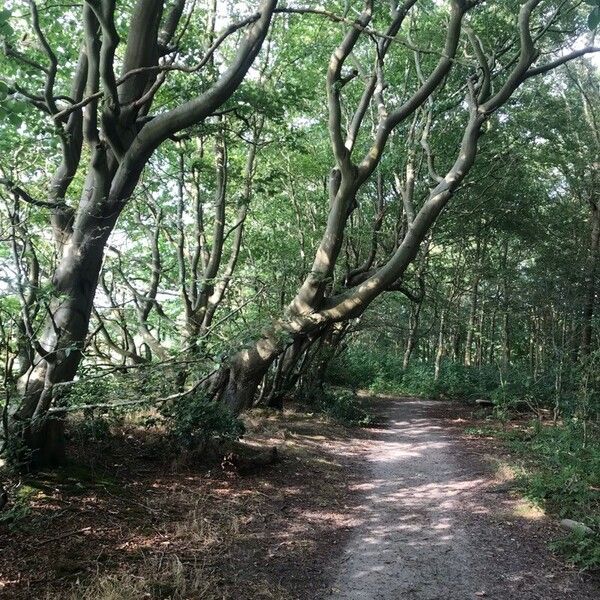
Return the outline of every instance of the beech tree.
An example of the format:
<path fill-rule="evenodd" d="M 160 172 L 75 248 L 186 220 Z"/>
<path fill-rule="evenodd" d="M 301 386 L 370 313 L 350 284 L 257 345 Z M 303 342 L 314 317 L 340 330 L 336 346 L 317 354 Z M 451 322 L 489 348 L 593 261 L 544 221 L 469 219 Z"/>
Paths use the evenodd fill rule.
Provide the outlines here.
<path fill-rule="evenodd" d="M 19 398 L 8 420 L 43 462 L 61 459 L 64 416 L 59 405 L 85 354 L 126 368 L 171 361 L 174 346 L 192 362 L 217 361 L 215 373 L 202 378 L 206 397 L 219 399 L 236 415 L 259 399 L 274 404 L 289 388 L 317 383 L 367 308 L 386 292 L 400 292 L 413 303 L 404 360 L 408 366 L 418 341 L 428 270 L 437 219 L 460 189 L 489 193 L 493 172 L 507 166 L 509 150 L 479 141 L 499 138 L 515 97 L 559 67 L 594 51 L 589 8 L 576 1 L 407 0 L 403 2 L 327 2 L 321 7 L 264 0 L 258 4 L 146 0 L 120 5 L 110 0 L 86 0 L 81 8 L 36 4 L 33 0 L 0 13 L 0 32 L 4 39 L 0 108 L 7 117 L 3 126 L 2 196 L 9 251 L 1 259 L 13 269 L 3 283 L 16 291 L 20 315 L 15 319 L 11 376 L 18 381 Z M 474 363 L 485 350 L 477 345 L 484 265 L 502 259 L 507 273 L 510 266 L 510 242 L 477 234 L 474 253 L 467 244 L 451 261 L 450 295 L 461 299 L 462 257 L 473 254 L 465 345 L 453 344 L 466 363 Z M 443 357 L 454 316 L 443 306 L 434 315 L 438 363 Z M 497 294 L 506 300 L 495 319 L 505 319 L 503 351 L 508 358 L 509 279 L 497 282 Z M 216 352 L 205 343 L 212 332 L 228 339 Z M 178 393 L 185 393 L 186 367 L 176 368 Z M 226 331 L 228 315 L 240 315 L 242 326 Z M 475 231 L 486 231 L 485 208 L 477 214 Z M 595 282 L 595 259 L 589 258 L 588 279 Z M 56 25 L 57 18 L 69 24 L 68 33 Z M 224 305 L 230 312 L 216 319 Z M 126 238 L 123 250 L 114 240 Z"/>
<path fill-rule="evenodd" d="M 12 419 L 25 423 L 25 437 L 31 447 L 40 449 L 39 456 L 51 461 L 63 451 L 60 442 L 62 420 L 44 418 L 54 399 L 57 384 L 72 380 L 80 363 L 82 346 L 86 337 L 106 244 L 120 214 L 136 189 L 145 166 L 156 149 L 183 129 L 196 125 L 212 115 L 230 98 L 245 77 L 260 49 L 267 33 L 276 1 L 263 1 L 255 13 L 238 23 L 234 23 L 219 36 L 208 35 L 208 45 L 200 55 L 195 49 L 189 56 L 181 55 L 179 44 L 184 29 L 191 26 L 194 14 L 186 14 L 183 0 L 166 7 L 162 0 L 140 0 L 134 4 L 129 15 L 117 13 L 116 1 L 84 1 L 78 33 L 80 50 L 77 61 L 60 61 L 48 30 L 48 23 L 33 0 L 24 11 L 11 18 L 29 18 L 32 33 L 37 39 L 38 52 L 34 59 L 20 51 L 10 32 L 5 43 L 7 57 L 35 73 L 43 82 L 43 93 L 22 86 L 20 81 L 13 81 L 7 93 L 28 101 L 50 120 L 61 145 L 61 161 L 48 186 L 46 198 L 34 198 L 20 182 L 7 177 L 2 181 L 18 200 L 47 207 L 53 231 L 57 264 L 51 276 L 53 300 L 48 307 L 47 325 L 39 339 L 35 339 L 27 311 L 23 311 L 24 324 L 35 349 L 35 356 L 21 383 L 23 400 Z M 172 72 L 189 72 L 198 79 L 197 92 L 181 102 L 163 106 L 153 115 L 154 100 Z M 219 74 L 210 59 L 218 47 L 244 24 L 247 28 L 229 65 Z M 69 202 L 69 187 L 79 170 L 85 170 L 85 182 L 78 203 Z M 123 52 L 119 52 L 120 36 L 117 30 L 117 18 L 128 18 Z M 51 8 L 49 18 L 57 18 Z"/>
<path fill-rule="evenodd" d="M 418 23 L 421 15 L 417 1 L 409 1 L 393 5 L 384 31 L 378 34 L 370 30 L 376 8 L 373 2 L 366 2 L 361 13 L 331 55 L 326 78 L 329 135 L 335 163 L 329 177 L 329 212 L 326 226 L 310 270 L 284 315 L 251 346 L 232 356 L 219 375 L 224 401 L 236 413 L 251 405 L 258 386 L 274 359 L 305 337 L 324 331 L 332 324 L 357 317 L 382 293 L 397 288 L 436 219 L 457 191 L 474 164 L 483 127 L 525 82 L 596 49 L 587 47 L 558 56 L 555 35 L 549 33 L 557 23 L 573 12 L 574 7 L 559 3 L 548 13 L 540 9 L 541 0 L 530 0 L 523 3 L 488 7 L 481 3 L 457 0 L 448 3 L 443 45 L 432 52 L 439 57 L 427 74 L 417 67 L 414 85 L 401 90 L 389 90 L 385 67 L 391 50 L 409 14 Z M 464 110 L 466 123 L 455 159 L 442 177 L 432 173 L 435 184 L 411 217 L 405 234 L 389 257 L 347 282 L 346 290 L 331 284 L 348 220 L 355 208 L 360 191 L 379 166 L 392 134 L 419 111 L 430 100 L 439 101 L 438 90 L 453 83 L 452 93 L 444 89 L 445 102 L 449 97 Z M 375 47 L 373 66 L 366 70 L 362 91 L 350 110 L 343 102 L 345 89 L 358 79 L 361 67 L 346 73 L 346 63 L 359 52 L 359 43 L 370 36 Z M 485 36 L 482 27 L 504 10 L 511 28 L 497 38 Z M 377 115 L 372 133 L 364 126 L 370 109 Z M 369 138 L 365 145 L 357 143 L 361 135 Z M 459 61 L 459 52 L 471 57 Z M 465 22 L 472 11 L 472 23 Z M 550 59 L 539 60 L 550 53 Z"/>
<path fill-rule="evenodd" d="M 555 417 L 585 419 L 597 411 L 597 391 L 586 404 L 581 401 L 581 391 L 598 370 L 598 296 L 591 276 L 598 267 L 598 258 L 594 256 L 595 224 L 593 207 L 596 146 L 593 121 L 585 118 L 586 109 L 591 118 L 597 110 L 597 75 L 594 65 L 587 61 L 565 66 L 525 89 L 509 110 L 500 112 L 503 123 L 493 143 L 487 140 L 461 194 L 461 200 L 437 224 L 427 243 L 423 298 L 409 299 L 391 295 L 379 301 L 352 335 L 348 350 L 335 362 L 327 377 L 330 382 L 358 369 L 366 387 L 382 391 L 493 400 L 497 411 L 532 409 L 547 418 L 549 410 Z M 408 364 L 400 359 L 409 347 L 411 351 Z M 418 310 L 419 317 L 416 329 L 412 315 Z M 589 334 L 589 349 L 581 342 Z"/>

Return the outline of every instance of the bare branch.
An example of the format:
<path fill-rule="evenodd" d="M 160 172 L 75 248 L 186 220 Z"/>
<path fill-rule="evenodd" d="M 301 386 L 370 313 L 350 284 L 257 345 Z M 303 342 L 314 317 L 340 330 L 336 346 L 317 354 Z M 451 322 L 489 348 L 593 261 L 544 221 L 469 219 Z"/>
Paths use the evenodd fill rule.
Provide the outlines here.
<path fill-rule="evenodd" d="M 540 66 L 528 69 L 524 76 L 524 80 L 537 75 L 543 74 L 579 57 L 589 54 L 600 52 L 600 47 L 588 46 L 572 52 L 555 60 Z"/>
<path fill-rule="evenodd" d="M 49 44 L 40 26 L 37 6 L 33 0 L 29 0 L 29 4 L 31 9 L 32 25 L 35 32 L 50 62 L 49 68 L 45 69 L 46 75 L 44 94 L 45 99 L 48 110 L 52 115 L 58 112 L 55 101 L 54 94 L 54 85 L 56 78 L 58 63 L 56 56 Z"/>

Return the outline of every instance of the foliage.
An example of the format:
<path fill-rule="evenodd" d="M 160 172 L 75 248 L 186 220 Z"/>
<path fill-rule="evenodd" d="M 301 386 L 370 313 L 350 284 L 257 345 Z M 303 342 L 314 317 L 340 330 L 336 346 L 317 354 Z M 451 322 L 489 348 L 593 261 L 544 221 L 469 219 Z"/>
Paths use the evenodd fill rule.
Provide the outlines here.
<path fill-rule="evenodd" d="M 101 149 L 109 165 L 118 165 L 113 153 L 135 151 L 140 130 L 152 131 L 159 116 L 188 107 L 231 65 L 250 27 L 227 28 L 255 13 L 251 2 L 221 3 L 214 32 L 208 30 L 213 3 L 197 2 L 187 9 L 171 43 L 158 43 L 151 56 L 172 65 L 125 106 L 115 108 L 107 96 L 112 76 L 98 78 L 96 98 L 86 98 L 86 128 L 75 135 L 66 127 L 84 115 L 74 110 L 71 119 L 57 118 L 56 111 L 70 110 L 81 48 L 97 52 L 110 37 L 105 30 L 95 44 L 84 44 L 92 26 L 78 4 L 40 6 L 37 25 L 33 9 L 11 1 L 0 12 L 1 39 L 0 124 L 0 227 L 6 234 L 0 248 L 2 324 L 0 370 L 8 365 L 7 383 L 15 384 L 31 364 L 36 340 L 60 339 L 59 362 L 74 360 L 82 349 L 82 367 L 65 370 L 81 378 L 68 395 L 54 394 L 55 404 L 77 405 L 160 397 L 180 388 L 180 373 L 236 354 L 278 321 L 312 270 L 313 251 L 339 239 L 339 248 L 326 261 L 332 273 L 319 274 L 325 284 L 314 296 L 324 302 L 358 290 L 347 277 L 365 264 L 364 276 L 390 262 L 410 225 L 402 193 L 404 174 L 414 170 L 413 210 L 419 211 L 438 177 L 452 169 L 468 118 L 467 82 L 476 81 L 482 70 L 466 29 L 458 36 L 457 59 L 426 101 L 407 102 L 413 112 L 397 124 L 374 170 L 345 188 L 354 190 L 346 202 L 340 232 L 326 231 L 333 198 L 328 198 L 328 176 L 340 171 L 333 147 L 325 77 L 331 54 L 348 31 L 347 19 L 328 18 L 343 9 L 339 1 L 324 2 L 323 13 L 279 13 L 273 17 L 262 51 L 253 59 L 250 73 L 228 88 L 223 105 L 162 140 L 122 170 L 130 175 L 144 162 L 143 183 L 133 177 L 117 200 L 119 219 L 101 233 L 83 230 L 71 237 L 71 220 L 86 229 L 111 220 L 87 193 L 124 180 L 89 183 L 100 173 L 90 158 Z M 426 243 L 400 277 L 413 298 L 422 287 L 421 303 L 390 292 L 364 318 L 365 343 L 335 361 L 328 377 L 332 382 L 376 391 L 465 399 L 489 396 L 498 386 L 498 366 L 503 369 L 503 389 L 494 396 L 499 406 L 518 406 L 521 400 L 545 407 L 557 400 L 536 397 L 539 381 L 556 375 L 554 349 L 562 330 L 578 328 L 585 274 L 589 190 L 595 190 L 597 74 L 586 59 L 539 77 L 527 78 L 513 99 L 490 112 L 474 165 Z M 436 71 L 449 17 L 446 2 L 415 3 L 397 34 L 402 42 L 375 50 L 376 34 L 360 34 L 335 84 L 340 97 L 340 131 L 348 131 L 379 52 L 383 68 L 373 71 L 383 95 L 366 95 L 369 110 L 357 112 L 356 145 L 351 162 L 369 154 L 381 119 L 421 87 L 421 78 Z M 519 1 L 476 6 L 467 19 L 491 66 L 496 92 L 517 62 L 506 48 L 518 48 L 520 36 L 516 26 Z M 597 0 L 532 12 L 531 27 L 536 33 L 536 66 L 588 36 L 598 10 Z M 96 57 L 119 80 L 117 93 L 144 78 L 121 79 L 131 28 L 144 25 L 133 18 L 136 2 L 118 3 L 106 20 L 114 19 L 117 47 Z M 52 317 L 60 306 L 80 303 L 68 295 L 78 288 L 97 290 L 92 315 L 82 315 L 89 336 L 67 342 L 71 325 L 55 332 L 62 319 Z M 77 277 L 60 261 L 66 237 L 82 246 L 72 253 L 100 271 L 82 274 L 86 285 L 70 286 Z M 534 329 L 541 348 L 533 384 L 522 386 L 522 375 Z M 390 12 L 384 4 L 373 6 L 373 33 L 390 27 Z M 463 364 L 468 329 L 480 354 L 477 370 Z M 434 378 L 436 344 L 442 312 L 445 318 L 438 378 Z M 403 360 L 412 320 L 416 341 L 412 356 Z M 220 40 L 214 55 L 195 68 L 213 39 Z M 558 402 L 566 411 L 573 402 L 559 389 Z M 500 337 L 511 356 L 500 366 Z M 290 342 L 281 333 L 274 337 L 282 349 Z M 101 434 L 102 425 L 91 422 L 91 435 Z M 106 244 L 89 251 L 106 233 Z M 63 209 L 74 219 L 58 219 Z M 60 273 L 70 274 L 60 287 Z M 88 251 L 102 259 L 86 259 Z"/>
<path fill-rule="evenodd" d="M 112 411 L 108 414 L 98 414 L 94 411 L 86 411 L 81 419 L 78 420 L 72 419 L 69 425 L 69 433 L 73 439 L 81 443 L 91 442 L 109 438 L 111 433 L 111 428 L 115 425 L 120 423 L 119 417 Z"/>
<path fill-rule="evenodd" d="M 514 411 L 526 409 L 536 412 L 543 408 L 550 409 L 555 401 L 555 391 L 553 387 L 550 374 L 537 379 L 519 369 L 510 372 L 508 376 L 500 381 L 498 387 L 491 392 L 490 396 L 499 414 Z"/>
<path fill-rule="evenodd" d="M 196 394 L 185 397 L 162 408 L 161 412 L 166 421 L 168 433 L 180 448 L 186 450 L 198 450 L 203 451 L 209 441 L 213 438 L 217 438 L 221 440 L 237 440 L 244 432 L 244 424 L 237 418 L 221 403 L 207 401 L 201 394 Z"/>
<path fill-rule="evenodd" d="M 413 363 L 405 370 L 392 386 L 384 384 L 378 376 L 371 385 L 370 389 L 375 392 L 393 392 L 432 398 L 466 401 L 472 401 L 478 398 L 487 398 L 498 384 L 498 374 L 494 367 L 474 368 L 461 365 L 446 360 L 441 366 L 438 379 L 435 379 L 435 370 L 433 365 L 425 363 Z"/>
<path fill-rule="evenodd" d="M 592 7 L 592 9 L 588 17 L 588 25 L 591 30 L 596 29 L 600 23 L 600 0 L 585 0 L 586 3 Z"/>
<path fill-rule="evenodd" d="M 600 413 L 600 383 L 598 379 L 598 352 L 592 353 L 588 358 L 570 371 L 563 365 L 561 389 L 557 391 L 556 384 L 557 373 L 553 367 L 536 377 L 521 365 L 515 365 L 504 371 L 498 365 L 465 366 L 448 359 L 442 360 L 437 381 L 432 363 L 412 361 L 406 370 L 402 370 L 402 360 L 395 351 L 374 348 L 361 342 L 349 346 L 346 351 L 336 358 L 327 372 L 327 381 L 334 385 L 346 386 L 355 389 L 367 389 L 374 393 L 408 395 L 472 402 L 477 399 L 486 399 L 492 402 L 498 415 L 509 415 L 516 412 L 530 411 L 536 413 L 543 410 L 556 410 L 568 416 L 577 415 L 585 421 Z"/>
<path fill-rule="evenodd" d="M 360 388 L 364 389 L 371 388 L 378 382 L 383 386 L 393 386 L 401 381 L 402 373 L 402 362 L 400 358 L 392 353 L 384 351 L 375 347 L 370 347 L 356 344 L 352 345 L 331 364 L 327 372 L 327 381 L 334 385 L 346 386 L 356 389 Z M 376 391 L 384 391 L 382 388 Z"/>
<path fill-rule="evenodd" d="M 570 403 L 565 408 L 582 423 L 592 420 L 598 421 L 598 415 L 600 415 L 600 350 L 596 350 L 579 363 L 574 373 L 575 377 L 576 388 Z"/>
<path fill-rule="evenodd" d="M 600 439 L 596 425 L 594 435 L 586 436 L 583 424 L 574 420 L 570 420 L 559 426 L 534 426 L 527 432 L 531 439 L 518 435 L 510 442 L 512 448 L 522 456 L 532 456 L 541 469 L 535 474 L 527 478 L 530 497 L 548 507 L 553 513 L 578 520 L 585 520 L 598 514 L 600 507 L 600 491 L 598 487 L 600 480 Z"/>
<path fill-rule="evenodd" d="M 51 3 L 6 1 L 0 12 L 0 366 L 3 459 L 22 467 L 32 455 L 13 425 L 56 408 L 65 409 L 72 440 L 104 446 L 114 425 L 138 412 L 180 451 L 202 451 L 213 437 L 232 441 L 244 434 L 243 423 L 215 398 L 239 389 L 239 410 L 265 399 L 288 398 L 298 382 L 318 411 L 351 426 L 369 426 L 374 418 L 350 389 L 460 401 L 491 400 L 497 419 L 532 412 L 538 417 L 532 433 L 509 440 L 519 454 L 532 460 L 522 480 L 528 496 L 554 513 L 582 519 L 598 531 L 599 452 L 600 386 L 599 249 L 593 245 L 600 185 L 600 82 L 596 62 L 579 54 L 600 24 L 600 0 L 467 2 L 430 0 L 406 3 L 406 14 L 392 3 L 330 0 L 286 3 L 267 20 L 276 3 L 207 1 Z M 598 565 L 598 537 L 559 542 L 575 561 L 587 569 Z M 141 596 L 155 591 L 109 578 L 97 593 Z M 0 520 L 27 517 L 27 501 L 19 500 Z M 455 40 L 449 23 L 457 6 L 473 8 L 457 23 Z M 325 377 L 336 389 L 321 396 L 321 375 L 333 356 Z M 165 402 L 202 379 L 207 387 Z M 372 7 L 365 27 L 357 21 L 363 5 Z M 542 428 L 540 419 L 551 415 L 559 426 Z"/>
<path fill-rule="evenodd" d="M 578 567 L 582 570 L 596 570 L 600 569 L 600 534 L 596 533 L 592 535 L 582 532 L 576 531 L 551 543 L 551 548 L 565 556 L 570 563 Z"/>
<path fill-rule="evenodd" d="M 20 436 L 16 435 L 12 435 L 5 440 L 3 448 L 3 457 L 5 458 L 6 464 L 4 468 L 10 471 L 19 472 L 23 470 L 27 470 L 33 456 L 33 452 L 24 442 Z"/>
<path fill-rule="evenodd" d="M 574 419 L 569 419 L 556 425 L 541 425 L 538 419 L 526 430 L 500 430 L 496 428 L 487 428 L 483 435 L 493 434 L 503 438 L 520 464 L 518 483 L 525 496 L 550 514 L 560 518 L 567 518 L 582 522 L 595 532 L 589 535 L 572 534 L 555 542 L 554 547 L 565 554 L 571 562 L 584 569 L 596 569 L 600 567 L 600 433 L 597 424 L 593 425 L 593 432 L 586 432 L 584 424 Z"/>
<path fill-rule="evenodd" d="M 7 524 L 10 528 L 19 526 L 20 522 L 27 518 L 30 514 L 31 510 L 31 502 L 37 493 L 36 488 L 23 484 L 20 485 L 11 492 L 11 504 L 0 513 L 0 524 Z"/>
<path fill-rule="evenodd" d="M 406 370 L 402 370 L 402 358 L 393 353 L 357 345 L 351 347 L 332 364 L 327 374 L 328 380 L 332 384 L 349 386 L 353 388 L 367 389 L 375 393 L 390 393 L 468 401 L 478 398 L 489 398 L 500 385 L 500 375 L 496 367 L 470 368 L 447 360 L 442 363 L 438 380 L 435 380 L 434 366 L 428 363 L 412 362 Z"/>
<path fill-rule="evenodd" d="M 317 406 L 321 411 L 337 421 L 347 426 L 368 427 L 374 423 L 374 416 L 363 407 L 355 394 L 347 390 L 333 390 L 324 394 L 318 402 Z"/>

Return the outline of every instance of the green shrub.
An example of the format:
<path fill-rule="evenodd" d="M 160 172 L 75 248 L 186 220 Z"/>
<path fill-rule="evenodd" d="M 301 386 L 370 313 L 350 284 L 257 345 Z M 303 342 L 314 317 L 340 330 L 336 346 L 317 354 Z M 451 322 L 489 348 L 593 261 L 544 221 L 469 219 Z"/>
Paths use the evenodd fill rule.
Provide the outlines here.
<path fill-rule="evenodd" d="M 575 383 L 572 387 L 576 391 L 573 397 L 569 403 L 569 410 L 571 414 L 585 420 L 600 419 L 600 349 L 585 357 L 575 369 L 573 375 Z"/>
<path fill-rule="evenodd" d="M 402 357 L 388 351 L 360 346 L 352 346 L 334 360 L 329 367 L 326 376 L 326 382 L 335 385 L 349 387 L 355 389 L 372 389 L 377 386 L 378 391 L 390 391 L 390 387 L 397 388 L 402 378 Z"/>
<path fill-rule="evenodd" d="M 244 424 L 230 412 L 226 406 L 217 402 L 207 402 L 202 396 L 196 395 L 184 398 L 166 407 L 161 411 L 166 423 L 169 434 L 180 448 L 187 450 L 203 450 L 210 439 L 215 437 L 224 440 L 236 440 L 244 434 Z"/>
<path fill-rule="evenodd" d="M 402 382 L 401 374 L 392 379 L 388 378 L 384 373 L 378 372 L 368 388 L 371 392 L 379 394 L 401 394 L 405 392 Z"/>
<path fill-rule="evenodd" d="M 121 416 L 113 413 L 101 414 L 96 414 L 92 409 L 84 412 L 83 418 L 79 420 L 71 420 L 68 425 L 69 435 L 77 441 L 84 442 L 91 440 L 100 440 L 108 438 L 111 432 L 111 427 L 121 422 Z"/>
<path fill-rule="evenodd" d="M 516 452 L 533 460 L 536 467 L 526 479 L 528 497 L 542 504 L 555 514 L 564 517 L 583 519 L 597 514 L 600 509 L 600 492 L 598 488 L 600 481 L 600 440 L 593 436 L 593 441 L 585 440 L 583 424 L 570 420 L 559 426 L 546 426 L 540 427 L 538 423 L 532 426 L 533 436 L 528 438 L 517 438 L 512 440 L 511 445 Z"/>
<path fill-rule="evenodd" d="M 31 510 L 31 502 L 37 493 L 36 489 L 28 485 L 22 484 L 11 493 L 12 497 L 8 506 L 0 514 L 0 524 L 6 524 L 12 529 L 18 526 L 20 522 L 29 517 Z"/>
<path fill-rule="evenodd" d="M 409 394 L 430 397 L 435 397 L 437 393 L 436 383 L 434 379 L 434 370 L 433 366 L 425 363 L 412 363 L 409 367 L 402 375 L 401 386 L 403 392 Z"/>
<path fill-rule="evenodd" d="M 600 534 L 597 533 L 590 535 L 583 532 L 574 532 L 551 543 L 551 548 L 557 552 L 566 556 L 568 562 L 578 567 L 583 570 L 596 570 L 600 569 Z"/>
<path fill-rule="evenodd" d="M 508 441 L 510 447 L 522 460 L 523 470 L 518 481 L 525 496 L 548 512 L 560 518 L 567 518 L 583 522 L 594 530 L 596 534 L 585 536 L 573 535 L 557 541 L 555 547 L 567 555 L 568 559 L 582 568 L 600 568 L 600 476 L 600 432 L 596 426 L 571 419 L 558 426 L 541 426 L 537 420 L 527 433 L 512 434 Z"/>
<path fill-rule="evenodd" d="M 478 397 L 488 397 L 499 384 L 499 373 L 496 367 L 468 367 L 448 361 L 442 363 L 438 380 L 436 382 L 433 364 L 413 361 L 406 370 L 402 370 L 402 356 L 388 352 L 376 350 L 369 350 L 359 347 L 349 349 L 332 363 L 327 374 L 327 381 L 332 384 L 343 386 L 368 389 L 375 393 L 405 394 L 432 398 L 465 399 L 474 399 Z"/>
<path fill-rule="evenodd" d="M 27 446 L 18 432 L 13 432 L 4 443 L 2 455 L 6 462 L 5 467 L 9 472 L 17 473 L 23 471 L 27 471 L 32 460 L 33 454 L 32 450 Z"/>
<path fill-rule="evenodd" d="M 319 405 L 320 410 L 332 418 L 346 425 L 355 426 L 366 427 L 374 423 L 374 418 L 360 403 L 356 396 L 350 391 L 343 390 L 328 393 L 320 400 Z"/>
<path fill-rule="evenodd" d="M 129 378 L 115 374 L 108 374 L 104 377 L 100 377 L 87 379 L 83 378 L 71 385 L 61 398 L 61 403 L 70 406 L 92 405 L 99 403 L 108 403 L 116 399 L 120 401 L 134 399 L 133 389 L 134 377 Z"/>
<path fill-rule="evenodd" d="M 553 407 L 556 401 L 556 396 L 551 373 L 547 373 L 544 377 L 536 379 L 518 370 L 513 370 L 508 375 L 491 394 L 491 398 L 499 412 L 505 412 L 515 410 L 530 410 L 537 413 L 540 409 Z"/>

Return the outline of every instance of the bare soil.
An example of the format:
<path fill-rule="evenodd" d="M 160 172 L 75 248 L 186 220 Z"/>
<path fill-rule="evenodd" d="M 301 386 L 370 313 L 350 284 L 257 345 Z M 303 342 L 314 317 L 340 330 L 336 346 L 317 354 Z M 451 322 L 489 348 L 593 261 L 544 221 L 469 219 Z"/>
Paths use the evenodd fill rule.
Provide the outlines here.
<path fill-rule="evenodd" d="M 220 462 L 172 461 L 169 449 L 134 427 L 121 427 L 105 440 L 72 447 L 73 464 L 60 470 L 11 480 L 8 510 L 13 518 L 0 521 L 0 597 L 20 599 L 261 599 L 325 599 L 461 600 L 471 598 L 544 600 L 600 598 L 598 579 L 569 569 L 547 549 L 547 542 L 557 533 L 555 523 L 517 497 L 508 478 L 498 474 L 492 465 L 502 451 L 493 441 L 469 438 L 463 431 L 475 423 L 471 409 L 445 403 L 406 399 L 367 399 L 381 415 L 381 425 L 367 430 L 347 429 L 319 417 L 290 410 L 281 415 L 250 415 L 245 443 L 254 450 L 277 446 L 283 461 L 245 477 L 221 470 Z"/>
<path fill-rule="evenodd" d="M 0 524 L 0 598 L 112 600 L 150 598 L 170 599 L 312 598 L 325 587 L 326 561 L 349 539 L 355 494 L 361 471 L 353 462 L 364 432 L 349 431 L 318 416 L 288 410 L 282 415 L 249 415 L 244 445 L 236 448 L 236 452 L 277 447 L 282 461 L 245 477 L 222 469 L 220 458 L 194 463 L 193 458 L 173 462 L 167 449 L 136 427 L 120 428 L 109 438 L 70 448 L 73 464 L 55 471 L 4 482 L 12 499 L 1 515 L 16 514 L 14 520 Z"/>

